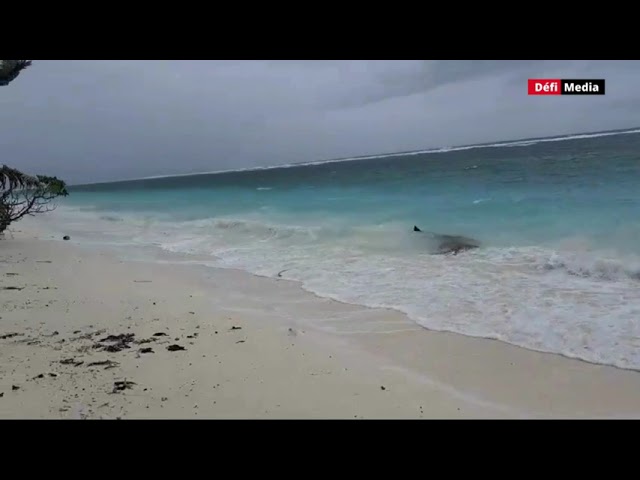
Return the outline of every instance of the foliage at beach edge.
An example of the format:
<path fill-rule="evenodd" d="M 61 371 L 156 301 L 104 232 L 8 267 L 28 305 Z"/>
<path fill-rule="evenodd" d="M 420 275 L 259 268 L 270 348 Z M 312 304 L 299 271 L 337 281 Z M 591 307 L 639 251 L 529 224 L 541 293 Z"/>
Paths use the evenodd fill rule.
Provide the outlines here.
<path fill-rule="evenodd" d="M 31 65 L 31 60 L 0 60 L 0 86 L 4 86 L 9 85 L 12 81 L 16 79 L 20 73 Z"/>
<path fill-rule="evenodd" d="M 57 197 L 69 195 L 64 180 L 53 177 L 42 175 L 31 176 L 3 164 L 0 168 L 0 235 L 4 232 L 10 225 L 24 217 L 49 212 L 55 208 L 53 202 Z"/>
<path fill-rule="evenodd" d="M 40 175 L 32 176 L 5 165 L 0 165 L 0 236 L 13 223 L 28 215 L 30 216 L 51 211 L 56 207 L 51 203 L 58 197 L 68 195 L 65 182 L 55 177 Z M 31 66 L 31 60 L 0 60 L 0 86 L 7 85 L 17 78 L 21 71 Z"/>

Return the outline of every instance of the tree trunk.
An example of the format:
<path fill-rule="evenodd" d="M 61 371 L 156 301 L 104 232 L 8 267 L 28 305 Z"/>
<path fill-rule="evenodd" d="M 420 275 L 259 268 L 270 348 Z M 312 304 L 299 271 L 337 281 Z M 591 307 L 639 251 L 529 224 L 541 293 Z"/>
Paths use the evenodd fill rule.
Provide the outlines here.
<path fill-rule="evenodd" d="M 8 208 L 0 203 L 0 234 L 2 234 L 6 229 L 9 226 L 10 222 Z"/>

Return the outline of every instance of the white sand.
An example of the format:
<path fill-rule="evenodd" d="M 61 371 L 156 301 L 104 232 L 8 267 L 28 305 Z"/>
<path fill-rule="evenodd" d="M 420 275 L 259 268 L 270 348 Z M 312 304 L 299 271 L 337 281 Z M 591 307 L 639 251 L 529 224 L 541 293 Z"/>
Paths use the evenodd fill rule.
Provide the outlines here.
<path fill-rule="evenodd" d="M 91 251 L 71 242 L 35 238 L 37 233 L 19 232 L 0 242 L 0 336 L 19 334 L 0 339 L 0 418 L 501 418 L 640 417 L 640 374 L 531 351 L 498 342 L 424 330 L 397 312 L 347 305 L 313 296 L 291 282 L 256 277 L 243 272 L 172 263 L 172 257 L 158 254 L 165 263 L 124 262 L 111 253 Z M 136 340 L 154 338 L 150 343 L 136 344 L 116 353 L 92 348 L 102 337 L 131 332 Z M 114 393 L 114 381 L 134 381 L 132 388 Z M 112 369 L 88 364 L 106 360 L 118 362 Z M 182 345 L 186 351 L 167 351 L 170 344 Z M 83 364 L 60 364 L 66 358 Z M 153 353 L 139 353 L 139 349 L 152 347 Z"/>

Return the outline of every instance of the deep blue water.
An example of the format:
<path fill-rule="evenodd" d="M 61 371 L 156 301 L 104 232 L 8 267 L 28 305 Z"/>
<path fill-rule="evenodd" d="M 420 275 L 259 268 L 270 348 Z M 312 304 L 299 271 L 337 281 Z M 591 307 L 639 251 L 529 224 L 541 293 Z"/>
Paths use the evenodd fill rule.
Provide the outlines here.
<path fill-rule="evenodd" d="M 74 187 L 55 219 L 77 235 L 117 244 L 154 245 L 173 251 L 211 255 L 211 265 L 234 267 L 269 277 L 286 268 L 285 278 L 301 281 L 309 291 L 348 302 L 399 309 L 425 327 L 493 338 L 532 348 L 630 368 L 640 368 L 640 261 L 640 130 L 633 133 L 597 134 L 466 147 L 279 168 L 151 179 Z M 480 249 L 455 256 L 432 256 L 425 238 L 411 231 L 414 224 L 427 231 L 468 235 L 483 243 Z"/>

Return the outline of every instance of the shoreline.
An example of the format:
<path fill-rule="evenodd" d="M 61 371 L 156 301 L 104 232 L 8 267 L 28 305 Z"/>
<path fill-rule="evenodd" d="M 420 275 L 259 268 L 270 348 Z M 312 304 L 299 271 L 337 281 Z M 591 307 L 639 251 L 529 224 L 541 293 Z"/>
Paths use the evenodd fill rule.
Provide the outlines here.
<path fill-rule="evenodd" d="M 244 271 L 175 263 L 180 256 L 156 252 L 167 264 L 117 258 L 113 253 L 78 247 L 71 242 L 49 241 L 23 229 L 0 243 L 0 288 L 17 282 L 40 286 L 39 290 L 1 290 L 0 336 L 18 332 L 16 337 L 1 339 L 0 418 L 268 418 L 617 418 L 640 417 L 640 372 L 596 364 L 551 353 L 543 353 L 494 340 L 424 329 L 399 311 L 353 305 L 317 296 L 295 281 L 256 276 Z M 76 349 L 86 347 L 88 339 L 73 339 L 91 329 L 106 329 L 103 335 L 129 333 L 146 340 L 157 330 L 171 331 L 171 340 L 188 350 L 171 352 L 155 339 L 149 342 L 155 352 L 141 355 L 137 346 L 111 354 L 87 349 L 79 356 Z M 72 355 L 85 359 L 116 359 L 120 366 L 106 370 L 59 364 L 62 355 Z M 112 383 L 130 375 L 136 385 L 126 391 L 109 393 Z M 220 357 L 222 368 L 205 359 L 213 352 Z M 209 378 L 224 379 L 224 394 Z M 188 325 L 193 329 L 189 340 L 179 330 Z M 44 381 L 36 376 L 57 373 Z M 27 337 L 41 344 L 28 346 Z M 12 391 L 13 382 L 20 382 L 19 390 Z M 148 394 L 153 389 L 167 394 Z M 47 397 L 46 407 L 37 402 Z M 80 403 L 76 411 L 67 406 Z"/>
<path fill-rule="evenodd" d="M 199 268 L 227 270 L 261 278 L 267 281 L 289 282 L 299 289 L 302 295 L 310 294 L 319 299 L 327 299 L 346 306 L 354 306 L 375 311 L 379 310 L 401 315 L 414 325 L 426 331 L 453 334 L 474 338 L 499 342 L 538 353 L 556 355 L 569 359 L 583 362 L 596 366 L 605 366 L 627 371 L 640 372 L 640 366 L 633 367 L 628 364 L 620 364 L 612 360 L 605 361 L 601 359 L 593 360 L 588 355 L 549 349 L 544 346 L 538 348 L 529 342 L 518 342 L 508 338 L 502 338 L 497 334 L 471 334 L 463 329 L 435 328 L 424 324 L 425 318 L 415 317 L 400 306 L 388 306 L 372 305 L 365 302 L 357 303 L 342 299 L 336 295 L 316 291 L 305 285 L 305 281 L 292 278 L 280 277 L 275 277 L 232 266 L 212 265 L 212 260 L 218 261 L 222 259 L 212 254 L 208 255 L 167 250 L 155 244 L 141 245 L 111 245 L 96 243 L 91 240 L 89 244 L 72 242 L 87 252 L 102 251 L 108 251 L 117 256 L 125 255 L 131 261 L 189 264 Z M 39 235 L 48 239 L 58 239 L 67 229 L 60 229 L 55 235 L 41 225 L 29 225 L 30 219 L 25 219 L 22 224 L 27 223 L 29 235 Z M 131 251 L 144 252 L 141 257 L 130 258 Z M 278 275 L 289 270 L 284 268 Z M 86 242 L 87 238 L 83 238 L 81 242 Z"/>

